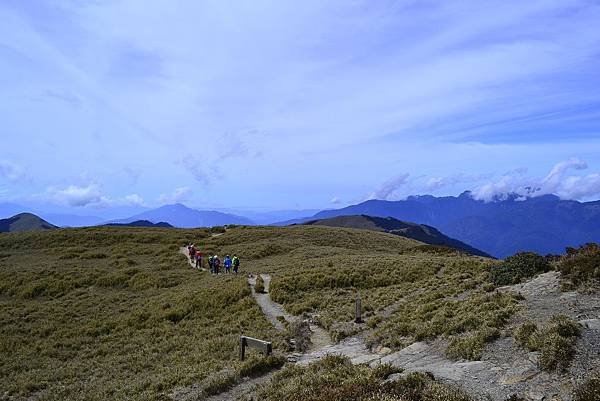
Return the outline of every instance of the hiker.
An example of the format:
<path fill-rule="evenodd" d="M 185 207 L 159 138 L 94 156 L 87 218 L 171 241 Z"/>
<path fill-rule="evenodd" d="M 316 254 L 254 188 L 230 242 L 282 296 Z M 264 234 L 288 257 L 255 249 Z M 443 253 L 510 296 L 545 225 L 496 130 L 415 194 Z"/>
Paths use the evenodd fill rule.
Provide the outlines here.
<path fill-rule="evenodd" d="M 231 274 L 232 261 L 229 255 L 226 255 L 225 259 L 224 260 L 225 273 L 229 274 L 230 272 Z"/>
<path fill-rule="evenodd" d="M 233 272 L 234 274 L 238 274 L 238 270 L 240 262 L 238 257 L 234 254 L 232 261 L 233 267 Z"/>
<path fill-rule="evenodd" d="M 212 275 L 214 272 L 214 258 L 211 254 L 208 259 L 209 269 L 209 270 Z"/>
<path fill-rule="evenodd" d="M 202 268 L 202 255 L 200 251 L 197 251 L 196 254 L 196 264 L 195 266 L 197 270 L 201 270 Z"/>
<path fill-rule="evenodd" d="M 195 258 L 196 250 L 194 245 L 192 245 L 189 251 L 190 257 L 190 261 L 193 263 L 195 263 Z"/>
<path fill-rule="evenodd" d="M 220 260 L 216 254 L 213 258 L 213 266 L 214 274 L 219 274 Z"/>

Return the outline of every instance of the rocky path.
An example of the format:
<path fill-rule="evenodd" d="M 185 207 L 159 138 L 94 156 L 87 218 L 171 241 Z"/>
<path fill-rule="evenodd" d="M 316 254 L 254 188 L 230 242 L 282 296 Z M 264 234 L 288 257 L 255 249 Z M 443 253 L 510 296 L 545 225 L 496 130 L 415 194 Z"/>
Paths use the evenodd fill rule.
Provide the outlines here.
<path fill-rule="evenodd" d="M 187 247 L 181 247 L 180 249 L 180 253 L 182 253 L 186 258 L 191 267 L 195 269 L 195 263 L 191 261 L 189 255 Z M 206 271 L 206 269 L 202 268 L 201 267 L 201 271 Z"/>
<path fill-rule="evenodd" d="M 256 282 L 256 277 L 249 277 L 248 282 L 251 288 L 252 294 L 266 316 L 276 329 L 283 330 L 284 326 L 280 319 L 290 323 L 301 319 L 301 317 L 292 315 L 286 312 L 283 306 L 271 300 L 269 291 L 271 279 L 270 274 L 260 274 L 264 282 L 265 293 L 258 293 L 253 289 Z M 310 352 L 317 351 L 332 346 L 332 342 L 328 332 L 321 327 L 312 323 L 309 323 L 311 334 L 310 338 L 311 342 Z M 298 358 L 302 354 L 296 354 L 293 358 Z"/>
<path fill-rule="evenodd" d="M 311 325 L 311 335 L 312 347 L 305 353 L 296 353 L 289 359 L 303 366 L 331 354 L 347 356 L 354 364 L 365 363 L 375 366 L 384 362 L 403 369 L 403 373 L 390 376 L 390 381 L 411 372 L 430 372 L 439 380 L 459 386 L 471 395 L 481 400 L 503 401 L 513 394 L 519 394 L 529 400 L 570 400 L 573 388 L 587 377 L 589 373 L 600 368 L 600 297 L 596 295 L 586 295 L 575 293 L 561 293 L 559 289 L 559 272 L 550 272 L 538 276 L 523 284 L 499 288 L 503 292 L 511 291 L 523 294 L 522 310 L 512 323 L 513 327 L 528 319 L 540 324 L 546 323 L 551 316 L 560 313 L 573 317 L 582 324 L 582 336 L 578 343 L 577 354 L 569 371 L 565 373 L 548 373 L 540 371 L 537 365 L 538 353 L 525 351 L 518 346 L 510 335 L 488 345 L 480 361 L 451 361 L 444 356 L 445 340 L 441 339 L 431 342 L 417 342 L 396 352 L 387 348 L 369 349 L 364 342 L 364 334 L 347 338 L 336 344 L 332 342 L 327 332 L 319 326 Z M 269 293 L 271 278 L 268 274 L 261 274 L 265 284 L 265 294 L 254 292 L 255 276 L 248 279 L 254 297 L 269 321 L 279 330 L 285 329 L 282 320 L 292 322 L 301 318 L 287 313 L 283 306 L 271 300 Z M 214 401 L 232 399 L 251 393 L 256 385 L 269 379 L 271 374 L 243 382 L 228 392 L 209 399 Z"/>
<path fill-rule="evenodd" d="M 296 317 L 289 314 L 284 310 L 283 306 L 271 300 L 269 291 L 271 278 L 269 274 L 260 274 L 264 282 L 265 293 L 257 293 L 254 288 L 256 281 L 256 277 L 252 276 L 247 279 L 250 286 L 253 296 L 267 318 L 276 329 L 282 331 L 284 327 L 280 319 L 283 318 L 285 321 L 290 322 L 296 320 Z"/>

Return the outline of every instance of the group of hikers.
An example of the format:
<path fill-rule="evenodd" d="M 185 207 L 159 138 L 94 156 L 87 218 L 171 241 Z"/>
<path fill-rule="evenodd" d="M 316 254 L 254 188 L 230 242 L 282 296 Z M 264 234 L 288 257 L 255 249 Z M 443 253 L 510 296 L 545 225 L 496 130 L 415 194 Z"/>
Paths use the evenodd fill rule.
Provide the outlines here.
<path fill-rule="evenodd" d="M 239 258 L 234 254 L 232 259 L 230 255 L 226 255 L 222 263 L 224 269 L 223 273 L 230 273 L 237 274 L 239 270 L 240 262 Z M 203 256 L 201 252 L 197 250 L 194 244 L 189 244 L 187 248 L 189 254 L 190 260 L 197 270 L 202 269 Z M 211 274 L 220 274 L 221 261 L 218 255 L 208 256 L 208 265 Z"/>

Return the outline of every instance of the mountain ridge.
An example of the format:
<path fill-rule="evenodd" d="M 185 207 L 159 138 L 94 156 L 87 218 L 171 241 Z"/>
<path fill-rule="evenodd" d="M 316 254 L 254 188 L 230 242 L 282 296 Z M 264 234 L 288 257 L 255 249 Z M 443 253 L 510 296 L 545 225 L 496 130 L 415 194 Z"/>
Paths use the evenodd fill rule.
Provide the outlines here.
<path fill-rule="evenodd" d="M 365 215 L 351 215 L 349 216 L 339 216 L 327 219 L 315 220 L 303 223 L 306 225 L 321 225 L 335 227 L 355 228 L 386 232 L 392 234 L 416 240 L 431 245 L 446 246 L 473 255 L 487 257 L 492 256 L 463 242 L 445 235 L 434 227 L 426 225 L 403 221 L 390 217 L 376 217 Z"/>
<path fill-rule="evenodd" d="M 553 194 L 523 199 L 516 196 L 510 196 L 488 202 L 474 199 L 468 191 L 456 197 L 437 197 L 429 195 L 411 196 L 404 200 L 395 201 L 379 200 L 370 200 L 343 208 L 322 211 L 304 220 L 329 218 L 342 215 L 359 215 L 363 214 L 376 217 L 391 217 L 401 220 L 410 221 L 435 227 L 447 235 L 470 245 L 496 257 L 504 257 L 520 251 L 533 251 L 544 254 L 551 253 L 562 253 L 567 246 L 578 246 L 585 243 L 600 241 L 600 201 L 582 202 L 571 200 L 562 200 Z"/>
<path fill-rule="evenodd" d="M 165 222 L 175 227 L 184 228 L 207 227 L 232 224 L 243 225 L 250 225 L 255 224 L 249 219 L 241 216 L 215 211 L 208 211 L 193 209 L 186 206 L 180 203 L 164 205 L 154 209 L 137 214 L 128 218 L 109 221 L 108 224 L 113 223 L 123 224 L 141 220 L 146 220 L 154 223 Z"/>

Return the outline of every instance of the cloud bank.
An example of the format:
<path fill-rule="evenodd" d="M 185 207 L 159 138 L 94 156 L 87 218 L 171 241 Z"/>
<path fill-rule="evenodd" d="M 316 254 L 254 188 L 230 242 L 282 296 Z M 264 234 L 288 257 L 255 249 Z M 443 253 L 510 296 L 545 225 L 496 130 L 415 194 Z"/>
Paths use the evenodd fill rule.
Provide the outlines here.
<path fill-rule="evenodd" d="M 600 174 L 594 173 L 583 175 L 569 174 L 573 171 L 580 171 L 588 169 L 588 163 L 578 158 L 570 158 L 570 159 L 557 163 L 544 178 L 536 178 L 524 176 L 521 171 L 508 173 L 495 181 L 487 183 L 476 188 L 472 192 L 472 196 L 476 199 L 487 201 L 505 198 L 509 195 L 515 194 L 524 197 L 533 197 L 550 194 L 556 195 L 563 199 L 576 199 L 583 200 L 600 196 Z"/>

